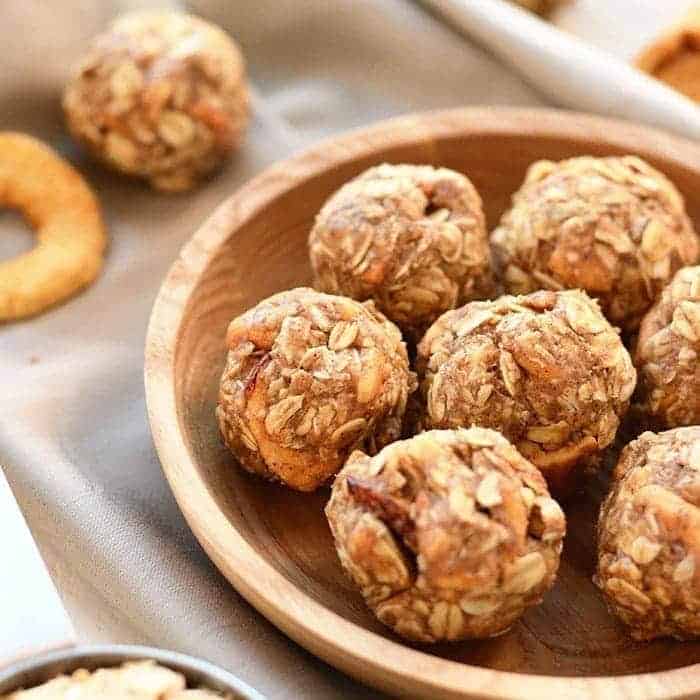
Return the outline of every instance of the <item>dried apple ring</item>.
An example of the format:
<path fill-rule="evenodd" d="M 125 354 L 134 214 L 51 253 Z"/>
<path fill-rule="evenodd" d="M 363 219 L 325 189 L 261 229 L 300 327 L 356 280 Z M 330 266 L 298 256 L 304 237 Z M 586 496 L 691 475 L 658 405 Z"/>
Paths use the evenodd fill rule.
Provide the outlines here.
<path fill-rule="evenodd" d="M 19 319 L 36 314 L 74 294 L 92 282 L 101 270 L 107 238 L 97 198 L 77 171 L 43 143 L 27 135 L 11 132 L 0 132 L 0 206 L 19 209 L 36 232 L 37 245 L 26 253 L 0 263 L 0 322 Z"/>

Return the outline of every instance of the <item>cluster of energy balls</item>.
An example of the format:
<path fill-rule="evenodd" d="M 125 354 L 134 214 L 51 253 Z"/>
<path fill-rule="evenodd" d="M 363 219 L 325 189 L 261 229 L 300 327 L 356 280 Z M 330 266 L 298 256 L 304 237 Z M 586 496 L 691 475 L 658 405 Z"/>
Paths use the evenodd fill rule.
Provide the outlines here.
<path fill-rule="evenodd" d="M 603 455 L 612 445 L 632 400 L 667 433 L 646 432 L 624 449 L 599 520 L 599 565 L 595 580 L 613 610 L 637 638 L 700 636 L 700 512 L 700 427 L 678 427 L 700 423 L 700 277 L 699 242 L 677 188 L 662 174 L 638 157 L 583 157 L 534 163 L 490 237 L 480 196 L 466 175 L 425 165 L 379 165 L 339 188 L 322 206 L 308 238 L 315 288 L 299 288 L 272 296 L 232 321 L 217 413 L 224 440 L 244 468 L 298 490 L 312 491 L 335 475 L 326 512 L 341 563 L 379 620 L 407 639 L 423 642 L 489 637 L 503 632 L 555 583 L 567 522 L 556 497 L 570 496 L 583 474 L 602 469 Z"/>
<path fill-rule="evenodd" d="M 538 603 L 556 578 L 566 527 L 564 512 L 550 494 L 568 496 L 583 473 L 599 470 L 632 400 L 660 433 L 645 432 L 623 450 L 598 522 L 599 560 L 595 580 L 611 607 L 636 638 L 700 636 L 700 340 L 699 243 L 678 189 L 661 173 L 638 157 L 583 157 L 533 163 L 499 223 L 489 236 L 480 194 L 467 176 L 443 167 L 386 164 L 371 168 L 333 193 L 320 210 L 308 239 L 315 288 L 295 288 L 264 300 L 230 322 L 217 414 L 223 440 L 244 469 L 299 491 L 313 491 L 335 477 L 326 511 L 340 561 L 379 620 L 407 639 L 424 642 L 488 637 L 504 632 L 529 607 Z M 64 94 L 65 115 L 72 134 L 103 162 L 165 191 L 188 190 L 219 166 L 241 141 L 249 117 L 249 96 L 241 52 L 222 30 L 197 18 L 173 12 L 153 11 L 128 14 L 95 39 Z"/>

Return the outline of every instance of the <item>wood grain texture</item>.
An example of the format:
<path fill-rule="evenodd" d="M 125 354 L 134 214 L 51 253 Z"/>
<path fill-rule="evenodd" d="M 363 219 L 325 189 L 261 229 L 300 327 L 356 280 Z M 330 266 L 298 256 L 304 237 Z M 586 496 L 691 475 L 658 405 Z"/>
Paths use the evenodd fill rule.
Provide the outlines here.
<path fill-rule="evenodd" d="M 338 186 L 371 165 L 386 161 L 439 164 L 468 174 L 483 197 L 490 227 L 496 222 L 532 161 L 542 158 L 558 159 L 581 154 L 605 155 L 637 153 L 668 174 L 686 196 L 691 217 L 700 223 L 700 147 L 643 127 L 576 114 L 544 110 L 466 109 L 400 118 L 332 140 L 266 170 L 227 200 L 185 246 L 163 285 L 153 310 L 146 350 L 146 388 L 152 430 L 166 476 L 193 531 L 217 566 L 249 601 L 291 637 L 323 659 L 363 681 L 403 696 L 434 698 L 593 698 L 641 700 L 700 697 L 700 644 L 663 640 L 645 644 L 633 643 L 609 614 L 591 581 L 595 554 L 594 521 L 606 484 L 603 477 L 590 481 L 566 506 L 569 528 L 559 580 L 542 605 L 528 611 L 509 633 L 493 640 L 431 647 L 403 645 L 373 618 L 341 570 L 322 511 L 328 490 L 305 496 L 261 481 L 241 471 L 221 444 L 214 415 L 219 378 L 225 356 L 224 335 L 229 319 L 276 291 L 310 282 L 305 238 L 321 204 Z"/>

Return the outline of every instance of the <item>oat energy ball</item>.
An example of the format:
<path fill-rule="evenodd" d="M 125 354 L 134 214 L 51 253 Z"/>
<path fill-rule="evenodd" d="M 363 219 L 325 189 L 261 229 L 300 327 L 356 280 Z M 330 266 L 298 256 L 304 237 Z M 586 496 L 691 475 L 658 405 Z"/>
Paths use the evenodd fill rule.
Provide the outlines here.
<path fill-rule="evenodd" d="M 454 428 L 473 424 L 498 430 L 524 455 L 542 470 L 552 487 L 564 490 L 570 485 L 569 476 L 575 466 L 592 462 L 597 453 L 612 442 L 635 386 L 636 375 L 631 360 L 617 333 L 603 316 L 596 303 L 581 291 L 570 290 L 562 292 L 542 291 L 521 297 L 505 296 L 493 301 L 471 303 L 443 315 L 428 331 L 419 345 L 417 362 L 424 405 L 423 428 Z"/>
<path fill-rule="evenodd" d="M 643 410 L 662 426 L 667 428 L 700 423 L 700 364 L 697 359 L 700 348 L 700 267 L 688 267 L 680 270 L 642 321 L 634 359 L 639 373 L 639 382 L 637 397 Z"/>
<path fill-rule="evenodd" d="M 372 453 L 400 436 L 408 394 L 415 388 L 415 377 L 409 369 L 407 354 L 399 330 L 369 303 L 363 304 L 351 299 L 323 294 L 308 288 L 298 288 L 270 297 L 231 322 L 227 335 L 228 356 L 221 382 L 217 414 L 223 439 L 244 468 L 272 480 L 278 480 L 295 489 L 306 492 L 315 489 L 339 470 L 352 450 L 360 447 Z"/>
<path fill-rule="evenodd" d="M 699 251 L 698 240 L 685 210 L 682 196 L 668 179 L 641 159 L 632 156 L 599 158 L 585 156 L 554 163 L 547 161 L 536 162 L 529 168 L 524 182 L 491 238 L 495 256 L 508 293 L 522 294 L 541 289 L 581 288 L 600 301 L 602 310 L 611 322 L 628 330 L 634 329 L 676 270 L 697 260 Z"/>
<path fill-rule="evenodd" d="M 441 313 L 469 300 L 488 297 L 492 286 L 490 255 L 481 199 L 468 178 L 451 170 L 426 166 L 384 164 L 370 169 L 345 185 L 329 199 L 319 213 L 309 238 L 310 256 L 317 288 L 325 292 L 343 294 L 359 300 L 373 299 L 381 311 L 416 340 Z"/>
<path fill-rule="evenodd" d="M 154 188 L 170 191 L 187 190 L 219 166 L 241 141 L 249 117 L 249 103 L 243 58 L 237 46 L 223 30 L 196 17 L 167 10 L 134 12 L 117 19 L 106 32 L 96 37 L 64 93 L 63 104 L 68 126 L 73 136 L 82 143 L 98 158 L 119 171 L 148 180 Z"/>
<path fill-rule="evenodd" d="M 539 602 L 556 577 L 565 529 L 565 515 L 549 494 L 542 475 L 497 432 L 478 428 L 456 430 L 430 431 L 385 447 L 375 458 L 354 451 L 335 481 L 326 511 L 340 560 L 379 620 L 403 637 L 422 642 L 490 637 L 506 631 L 526 608 Z"/>
<path fill-rule="evenodd" d="M 622 619 L 635 639 L 646 640 L 662 636 L 673 636 L 680 639 L 700 637 L 700 426 L 678 428 L 657 434 L 646 432 L 624 449 L 614 474 L 614 486 L 601 509 L 598 527 L 598 567 L 595 581 L 602 590 L 612 611 Z"/>

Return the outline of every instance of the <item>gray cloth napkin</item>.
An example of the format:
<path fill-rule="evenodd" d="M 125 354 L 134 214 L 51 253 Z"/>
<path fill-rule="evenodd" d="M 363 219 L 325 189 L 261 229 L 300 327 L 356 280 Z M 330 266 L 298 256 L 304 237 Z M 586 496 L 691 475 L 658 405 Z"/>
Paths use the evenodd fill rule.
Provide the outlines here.
<path fill-rule="evenodd" d="M 218 203 L 266 165 L 331 134 L 399 113 L 479 103 L 530 105 L 541 103 L 534 92 L 490 57 L 409 0 L 304 0 L 258 0 L 253 3 L 193 0 L 192 9 L 224 26 L 242 44 L 257 93 L 254 120 L 242 151 L 213 181 L 194 193 L 177 196 L 157 195 L 142 185 L 111 174 L 82 157 L 64 133 L 58 99 L 70 65 L 92 35 L 115 13 L 136 2 L 3 0 L 0 37 L 0 128 L 27 131 L 54 144 L 81 169 L 101 197 L 111 238 L 105 271 L 88 291 L 37 319 L 0 327 L 0 460 L 83 642 L 142 642 L 190 653 L 228 668 L 271 698 L 375 698 L 379 695 L 326 666 L 286 638 L 245 602 L 211 564 L 188 529 L 164 481 L 147 424 L 142 375 L 144 338 L 150 309 L 162 279 L 183 244 Z M 32 244 L 16 219 L 5 215 L 0 220 L 0 258 Z M 597 0 L 597 5 L 623 7 L 627 2 Z"/>

